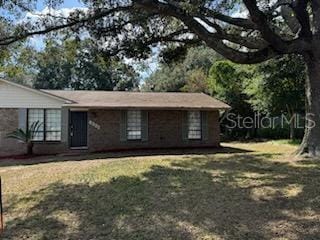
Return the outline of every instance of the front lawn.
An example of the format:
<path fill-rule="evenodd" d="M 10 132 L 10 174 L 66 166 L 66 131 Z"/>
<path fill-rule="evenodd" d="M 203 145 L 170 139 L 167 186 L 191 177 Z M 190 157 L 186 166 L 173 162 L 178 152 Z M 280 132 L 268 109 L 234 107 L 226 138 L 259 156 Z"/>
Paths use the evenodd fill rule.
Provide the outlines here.
<path fill-rule="evenodd" d="M 212 151 L 188 153 L 181 155 L 175 152 L 165 155 L 126 157 L 99 154 L 91 156 L 43 158 L 31 160 L 0 161 L 0 173 L 3 179 L 6 227 L 4 239 L 182 239 L 255 239 L 259 240 L 270 239 L 318 239 L 320 235 L 320 162 L 312 159 L 298 159 L 290 156 L 297 146 L 278 141 L 261 143 L 229 143 L 224 146 L 229 147 L 217 154 Z"/>

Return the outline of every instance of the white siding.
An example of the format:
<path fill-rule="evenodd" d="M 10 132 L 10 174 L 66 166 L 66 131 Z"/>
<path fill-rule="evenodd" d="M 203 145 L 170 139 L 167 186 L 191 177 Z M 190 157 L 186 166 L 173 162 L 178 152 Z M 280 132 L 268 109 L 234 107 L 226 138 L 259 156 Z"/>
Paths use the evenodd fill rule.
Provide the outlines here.
<path fill-rule="evenodd" d="M 62 104 L 64 104 L 63 100 L 56 99 L 52 97 L 26 89 L 22 87 L 12 85 L 5 82 L 0 81 L 0 108 L 61 108 Z"/>

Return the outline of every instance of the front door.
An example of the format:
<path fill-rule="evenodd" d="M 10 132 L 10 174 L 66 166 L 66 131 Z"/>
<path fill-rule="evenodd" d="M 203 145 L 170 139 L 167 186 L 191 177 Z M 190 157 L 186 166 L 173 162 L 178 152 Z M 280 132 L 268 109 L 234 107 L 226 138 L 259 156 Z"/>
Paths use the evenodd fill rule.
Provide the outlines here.
<path fill-rule="evenodd" d="M 87 147 L 87 122 L 88 124 L 87 116 L 87 112 L 79 112 L 73 111 L 71 112 L 70 113 L 70 146 L 74 148 L 79 147 Z"/>

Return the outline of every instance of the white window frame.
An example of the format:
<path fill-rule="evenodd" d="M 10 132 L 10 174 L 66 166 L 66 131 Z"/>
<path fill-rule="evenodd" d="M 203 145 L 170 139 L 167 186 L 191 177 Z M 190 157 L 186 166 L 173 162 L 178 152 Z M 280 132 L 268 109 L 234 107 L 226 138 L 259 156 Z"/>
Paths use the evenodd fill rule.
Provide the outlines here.
<path fill-rule="evenodd" d="M 201 140 L 202 138 L 202 116 L 201 111 L 188 111 L 187 118 L 188 123 L 188 127 L 187 136 L 189 140 Z"/>
<path fill-rule="evenodd" d="M 61 142 L 62 130 L 61 117 L 62 114 L 61 109 L 39 109 L 31 108 L 27 110 L 27 128 L 29 129 L 31 126 L 33 122 L 39 121 L 40 125 L 39 130 L 40 128 L 41 137 L 37 137 L 32 141 L 37 142 Z M 60 114 L 57 115 L 58 119 L 59 125 L 53 126 L 55 122 L 51 122 L 51 128 L 50 126 L 50 122 L 48 122 L 50 112 L 54 112 L 52 111 L 56 111 Z M 37 118 L 34 118 L 34 121 L 30 121 L 30 117 L 32 113 L 32 111 L 35 111 L 39 113 Z M 52 133 L 57 133 L 58 137 L 59 138 L 55 138 L 49 139 L 49 134 Z"/>
<path fill-rule="evenodd" d="M 126 137 L 128 141 L 132 141 L 130 140 L 137 141 L 142 140 L 142 111 L 140 110 L 128 110 L 126 116 Z"/>

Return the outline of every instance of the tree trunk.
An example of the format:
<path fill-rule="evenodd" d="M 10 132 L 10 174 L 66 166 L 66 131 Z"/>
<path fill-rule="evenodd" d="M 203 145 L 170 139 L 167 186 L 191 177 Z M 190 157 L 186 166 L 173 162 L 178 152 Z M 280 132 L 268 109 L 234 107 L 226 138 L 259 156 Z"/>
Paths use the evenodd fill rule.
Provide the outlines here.
<path fill-rule="evenodd" d="M 306 118 L 305 131 L 303 139 L 300 147 L 298 151 L 298 154 L 308 153 L 311 156 L 320 156 L 320 59 L 308 56 L 305 56 L 305 60 L 307 65 L 307 70 L 308 76 L 306 82 Z"/>
<path fill-rule="evenodd" d="M 33 155 L 33 143 L 32 142 L 28 142 L 27 145 L 27 155 Z"/>

